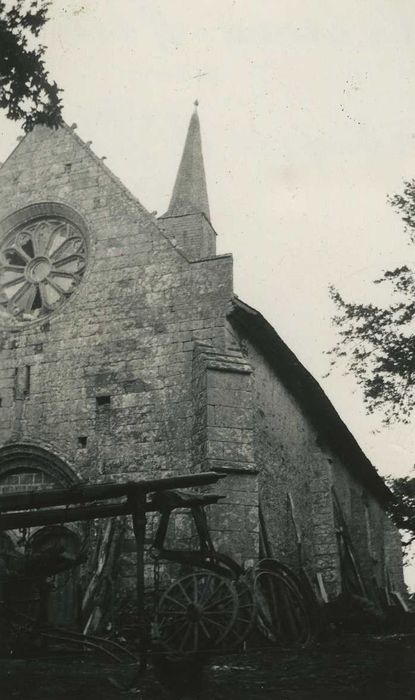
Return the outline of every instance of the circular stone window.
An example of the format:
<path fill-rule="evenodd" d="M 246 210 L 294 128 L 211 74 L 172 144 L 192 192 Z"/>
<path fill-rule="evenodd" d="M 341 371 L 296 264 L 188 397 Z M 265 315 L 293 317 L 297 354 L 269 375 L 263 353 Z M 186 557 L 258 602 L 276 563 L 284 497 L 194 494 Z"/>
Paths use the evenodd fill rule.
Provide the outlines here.
<path fill-rule="evenodd" d="M 73 293 L 80 282 L 84 273 L 86 261 L 86 244 L 80 229 L 66 219 L 54 217 L 45 217 L 27 222 L 13 231 L 4 241 L 0 249 L 0 303 L 18 322 L 31 321 L 43 317 L 58 307 Z"/>

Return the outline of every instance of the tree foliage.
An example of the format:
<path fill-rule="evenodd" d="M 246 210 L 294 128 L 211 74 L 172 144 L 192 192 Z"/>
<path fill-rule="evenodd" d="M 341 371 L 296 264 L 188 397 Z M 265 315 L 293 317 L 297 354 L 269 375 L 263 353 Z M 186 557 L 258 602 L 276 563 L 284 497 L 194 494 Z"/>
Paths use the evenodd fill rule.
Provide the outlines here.
<path fill-rule="evenodd" d="M 9 119 L 22 122 L 25 130 L 30 131 L 36 123 L 51 126 L 58 126 L 61 121 L 61 101 L 59 95 L 60 91 L 55 82 L 51 82 L 44 62 L 45 47 L 37 42 L 39 34 L 48 19 L 48 10 L 50 3 L 46 0 L 16 0 L 12 3 L 7 3 L 0 0 L 0 108 L 6 110 L 6 114 Z"/>
<path fill-rule="evenodd" d="M 415 542 L 415 477 L 409 475 L 408 477 L 392 478 L 388 478 L 388 484 L 396 497 L 390 506 L 390 511 L 393 519 L 398 528 L 404 532 L 402 542 L 405 547 L 408 547 Z"/>
<path fill-rule="evenodd" d="M 337 289 L 331 288 L 331 295 L 337 307 L 337 313 L 334 320 L 339 332 L 339 341 L 331 351 L 334 365 L 341 357 L 346 363 L 347 369 L 354 374 L 363 391 L 365 403 L 368 411 L 381 410 L 386 423 L 396 420 L 409 423 L 413 410 L 415 398 L 415 271 L 406 264 L 385 272 L 374 283 L 380 285 L 388 285 L 392 300 L 389 305 L 382 307 L 372 304 L 363 304 L 346 301 Z M 415 181 L 405 183 L 404 193 L 389 198 L 390 204 L 400 212 L 411 241 L 415 244 Z"/>
<path fill-rule="evenodd" d="M 415 270 L 406 264 L 392 270 L 386 271 L 373 283 L 389 286 L 392 301 L 389 305 L 382 307 L 372 304 L 362 304 L 345 301 L 339 291 L 332 287 L 331 295 L 337 307 L 337 313 L 334 318 L 339 334 L 339 341 L 330 352 L 333 357 L 332 365 L 344 360 L 349 371 L 353 373 L 363 390 L 365 403 L 368 411 L 382 410 L 385 423 L 397 421 L 408 423 L 413 415 L 415 400 Z M 389 508 L 396 526 L 404 532 L 402 545 L 409 547 L 415 540 L 415 476 L 388 479 L 388 483 L 395 497 Z M 403 193 L 388 197 L 389 204 L 398 211 L 402 218 L 411 243 L 415 243 L 415 180 L 404 183 Z"/>

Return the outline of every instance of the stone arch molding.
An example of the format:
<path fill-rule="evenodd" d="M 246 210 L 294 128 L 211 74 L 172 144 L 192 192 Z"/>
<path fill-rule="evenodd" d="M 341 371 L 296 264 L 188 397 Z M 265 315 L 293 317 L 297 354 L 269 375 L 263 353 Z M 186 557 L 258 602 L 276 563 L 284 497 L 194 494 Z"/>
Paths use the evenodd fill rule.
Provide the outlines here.
<path fill-rule="evenodd" d="M 0 449 L 0 485 L 10 474 L 39 473 L 45 475 L 50 484 L 53 483 L 57 487 L 68 488 L 81 482 L 81 480 L 69 465 L 61 458 L 49 451 L 36 445 L 19 443 L 21 444 L 6 445 Z"/>
<path fill-rule="evenodd" d="M 58 216 L 72 221 L 82 232 L 87 237 L 87 225 L 85 220 L 77 210 L 70 206 L 61 202 L 51 201 L 40 202 L 32 203 L 13 212 L 4 218 L 0 225 L 0 233 L 1 237 L 6 236 L 13 230 L 19 226 L 33 219 L 41 218 L 44 216 Z"/>

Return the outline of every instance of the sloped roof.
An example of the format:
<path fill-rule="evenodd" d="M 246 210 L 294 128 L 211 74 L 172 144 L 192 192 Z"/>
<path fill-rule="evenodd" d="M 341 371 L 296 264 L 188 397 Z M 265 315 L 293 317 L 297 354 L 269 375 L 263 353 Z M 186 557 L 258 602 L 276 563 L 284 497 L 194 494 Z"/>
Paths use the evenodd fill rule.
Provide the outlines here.
<path fill-rule="evenodd" d="M 235 296 L 228 316 L 229 320 L 235 323 L 261 351 L 278 375 L 284 385 L 294 397 L 318 433 L 344 462 L 351 473 L 383 502 L 393 500 L 393 495 L 359 445 L 318 383 L 298 359 L 267 320 L 256 310 Z"/>

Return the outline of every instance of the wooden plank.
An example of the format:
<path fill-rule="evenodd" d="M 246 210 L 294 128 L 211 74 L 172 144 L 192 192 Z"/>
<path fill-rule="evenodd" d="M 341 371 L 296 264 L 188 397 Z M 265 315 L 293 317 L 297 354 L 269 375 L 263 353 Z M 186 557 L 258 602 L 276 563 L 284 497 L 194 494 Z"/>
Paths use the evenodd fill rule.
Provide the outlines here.
<path fill-rule="evenodd" d="M 263 550 L 267 558 L 273 558 L 273 553 L 271 544 L 269 538 L 267 526 L 264 514 L 260 503 L 259 505 L 259 513 L 260 535 L 260 539 Z"/>
<path fill-rule="evenodd" d="M 98 544 L 97 557 L 97 565 L 91 577 L 82 600 L 82 609 L 83 619 L 86 620 L 86 624 L 83 630 L 84 635 L 88 632 L 91 621 L 91 617 L 94 605 L 92 599 L 96 597 L 96 593 L 108 553 L 108 546 L 115 524 L 114 519 L 108 519 L 103 528 L 101 534 L 101 538 Z"/>
<path fill-rule="evenodd" d="M 402 595 L 399 591 L 393 590 L 391 593 L 392 598 L 393 598 L 399 608 L 406 613 L 410 613 L 409 608 Z"/>
<path fill-rule="evenodd" d="M 82 617 L 84 624 L 83 634 L 89 634 L 97 630 L 104 616 L 112 622 L 111 589 L 113 585 L 120 551 L 120 545 L 124 534 L 125 518 L 112 518 L 107 521 L 101 532 L 101 536 L 97 544 L 98 550 L 97 565 L 84 596 L 82 603 Z"/>
<path fill-rule="evenodd" d="M 297 521 L 296 517 L 294 501 L 290 492 L 287 493 L 287 494 L 291 517 L 292 522 L 294 527 L 296 540 L 298 560 L 299 566 L 302 567 L 303 563 L 302 538 L 301 529 Z"/>
<path fill-rule="evenodd" d="M 359 590 L 357 594 L 367 597 L 367 593 L 363 579 L 361 575 L 354 549 L 353 542 L 349 532 L 347 522 L 342 509 L 340 501 L 333 485 L 332 491 L 335 519 L 337 519 L 338 529 L 338 542 L 342 541 L 343 549 L 339 551 L 342 569 L 342 587 L 346 583 L 347 577 L 347 569 L 349 563 L 350 565 L 350 572 L 356 583 Z"/>
<path fill-rule="evenodd" d="M 318 584 L 320 596 L 324 603 L 328 603 L 329 601 L 328 595 L 325 587 L 321 572 L 317 572 L 316 576 Z"/>
<path fill-rule="evenodd" d="M 288 492 L 287 496 L 290 507 L 290 511 L 291 517 L 295 531 L 296 537 L 296 541 L 297 545 L 301 545 L 302 541 L 301 530 L 297 522 L 294 503 L 292 496 L 290 492 Z"/>

